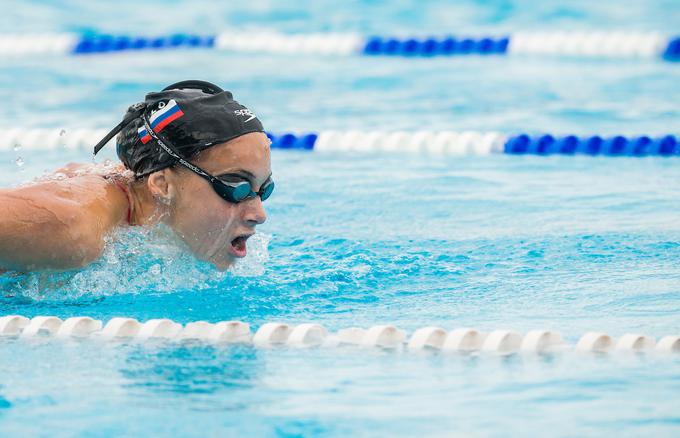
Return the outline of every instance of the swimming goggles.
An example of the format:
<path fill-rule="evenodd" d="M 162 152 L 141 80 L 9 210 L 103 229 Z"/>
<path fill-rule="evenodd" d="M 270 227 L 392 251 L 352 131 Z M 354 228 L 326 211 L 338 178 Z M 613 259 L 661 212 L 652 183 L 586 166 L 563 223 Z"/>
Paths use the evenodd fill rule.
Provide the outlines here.
<path fill-rule="evenodd" d="M 151 128 L 145 113 L 146 105 L 141 102 L 130 107 L 130 111 L 125 118 L 104 137 L 94 148 L 95 155 L 116 135 L 127 125 L 140 116 L 148 133 L 167 154 L 176 159 L 178 163 L 208 181 L 214 190 L 221 198 L 230 203 L 238 203 L 259 196 L 262 201 L 268 199 L 274 190 L 275 184 L 270 178 L 257 192 L 252 191 L 250 182 L 246 181 L 234 182 L 228 181 L 212 175 L 199 167 L 182 158 L 178 151 L 170 144 L 163 142 Z M 188 88 L 199 89 L 209 94 L 213 94 L 223 91 L 218 86 L 202 81 L 183 81 L 167 87 L 162 91 L 171 89 Z"/>

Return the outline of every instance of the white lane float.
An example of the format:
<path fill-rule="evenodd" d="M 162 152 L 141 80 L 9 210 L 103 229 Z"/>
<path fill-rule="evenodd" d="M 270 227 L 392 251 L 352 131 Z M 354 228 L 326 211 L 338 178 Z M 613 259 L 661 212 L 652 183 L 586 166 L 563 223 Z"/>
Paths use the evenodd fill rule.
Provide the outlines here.
<path fill-rule="evenodd" d="M 19 315 L 7 315 L 9 316 L 0 317 L 0 336 L 16 336 L 20 334 L 29 323 L 31 321 L 27 318 Z"/>
<path fill-rule="evenodd" d="M 101 337 L 113 339 L 114 338 L 131 338 L 136 336 L 141 328 L 141 323 L 133 318 L 116 317 L 113 318 L 105 325 L 100 334 Z"/>
<path fill-rule="evenodd" d="M 284 344 L 287 340 L 291 330 L 289 325 L 284 323 L 278 323 L 274 322 L 272 323 L 267 323 L 263 325 L 258 329 L 253 338 L 253 343 L 258 346 L 266 346 L 278 344 Z"/>
<path fill-rule="evenodd" d="M 510 354 L 518 351 L 522 341 L 522 336 L 517 332 L 509 330 L 494 330 L 487 336 L 482 345 L 482 351 L 499 353 L 500 354 Z"/>
<path fill-rule="evenodd" d="M 239 321 L 223 321 L 214 324 L 206 339 L 211 342 L 220 343 L 243 343 L 250 342 L 251 338 L 250 325 Z"/>
<path fill-rule="evenodd" d="M 656 350 L 664 352 L 680 352 L 680 336 L 669 335 L 662 338 L 659 341 L 656 345 Z"/>
<path fill-rule="evenodd" d="M 362 328 L 354 327 L 343 329 L 338 330 L 337 335 L 337 339 L 339 344 L 344 344 L 357 345 L 361 344 L 362 340 L 366 334 L 366 330 Z"/>
<path fill-rule="evenodd" d="M 298 325 L 291 330 L 286 342 L 288 345 L 296 347 L 313 347 L 322 345 L 328 334 L 327 330 L 319 324 L 306 323 Z"/>
<path fill-rule="evenodd" d="M 443 350 L 448 350 L 466 352 L 474 351 L 481 349 L 483 343 L 486 337 L 487 336 L 483 333 L 471 328 L 459 328 L 449 332 L 442 347 Z"/>
<path fill-rule="evenodd" d="M 59 318 L 51 316 L 38 316 L 31 319 L 29 323 L 22 331 L 21 336 L 27 337 L 34 336 L 47 336 L 56 334 L 63 321 Z"/>
<path fill-rule="evenodd" d="M 597 332 L 586 332 L 579 340 L 576 346 L 577 351 L 592 352 L 606 352 L 612 349 L 614 345 L 614 339 L 605 333 Z"/>
<path fill-rule="evenodd" d="M 193 322 L 187 323 L 180 333 L 179 338 L 183 340 L 200 340 L 207 339 L 210 333 L 215 326 L 205 321 L 197 321 Z"/>
<path fill-rule="evenodd" d="M 520 351 L 540 353 L 548 351 L 564 343 L 561 334 L 558 332 L 546 330 L 532 330 L 527 333 L 522 340 L 520 347 Z"/>
<path fill-rule="evenodd" d="M 619 338 L 616 344 L 615 348 L 616 350 L 633 351 L 638 352 L 653 349 L 656 344 L 656 340 L 648 336 L 643 335 L 639 334 L 625 334 Z"/>
<path fill-rule="evenodd" d="M 411 337 L 408 344 L 408 348 L 412 350 L 419 350 L 427 348 L 436 349 L 441 349 L 443 346 L 447 336 L 446 331 L 440 327 L 428 326 L 416 330 Z"/>
<path fill-rule="evenodd" d="M 405 337 L 405 332 L 402 331 L 391 325 L 379 325 L 371 327 L 367 330 L 361 341 L 361 345 L 366 346 L 375 346 L 385 348 L 395 348 L 404 343 Z"/>
<path fill-rule="evenodd" d="M 182 325 L 175 322 L 169 319 L 152 319 L 143 324 L 135 337 L 141 340 L 154 339 L 172 339 L 177 337 L 182 331 Z"/>
<path fill-rule="evenodd" d="M 65 320 L 60 326 L 55 335 L 58 337 L 87 337 L 93 333 L 100 331 L 102 328 L 102 322 L 89 317 L 73 317 Z"/>

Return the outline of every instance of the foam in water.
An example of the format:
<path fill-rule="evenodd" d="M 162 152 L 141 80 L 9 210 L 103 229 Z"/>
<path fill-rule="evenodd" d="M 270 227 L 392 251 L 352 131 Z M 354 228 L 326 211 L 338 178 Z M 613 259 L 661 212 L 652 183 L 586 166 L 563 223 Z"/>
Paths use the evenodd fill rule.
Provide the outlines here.
<path fill-rule="evenodd" d="M 229 276 L 258 276 L 264 273 L 264 264 L 269 259 L 268 246 L 271 236 L 257 233 L 248 242 L 248 255 L 225 272 L 220 272 L 210 264 L 196 259 L 185 244 L 168 226 L 162 224 L 151 227 L 120 228 L 107 237 L 104 253 L 98 260 L 84 268 L 60 272 L 48 271 L 26 273 L 8 272 L 0 277 L 0 283 L 6 296 L 20 296 L 38 301 L 61 301 L 76 300 L 82 297 L 101 297 L 119 294 L 164 293 L 180 289 L 198 291 L 217 285 Z"/>

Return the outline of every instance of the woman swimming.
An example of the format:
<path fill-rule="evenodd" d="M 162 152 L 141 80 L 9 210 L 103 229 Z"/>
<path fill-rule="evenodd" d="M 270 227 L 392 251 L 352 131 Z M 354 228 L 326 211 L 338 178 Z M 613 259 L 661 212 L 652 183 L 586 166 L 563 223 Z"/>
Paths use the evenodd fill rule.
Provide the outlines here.
<path fill-rule="evenodd" d="M 123 165 L 114 170 L 96 171 L 92 166 L 72 164 L 59 170 L 66 178 L 41 182 L 17 188 L 0 190 L 0 270 L 68 269 L 83 266 L 97 259 L 103 253 L 106 236 L 118 227 L 166 224 L 184 241 L 198 258 L 208 261 L 221 270 L 227 269 L 236 259 L 246 256 L 246 241 L 266 219 L 262 203 L 275 189 L 271 176 L 269 140 L 260 121 L 252 112 L 234 100 L 230 92 L 204 81 L 183 81 L 147 95 L 144 102 L 131 106 L 122 121 L 95 148 L 95 154 L 117 134 L 117 153 Z"/>

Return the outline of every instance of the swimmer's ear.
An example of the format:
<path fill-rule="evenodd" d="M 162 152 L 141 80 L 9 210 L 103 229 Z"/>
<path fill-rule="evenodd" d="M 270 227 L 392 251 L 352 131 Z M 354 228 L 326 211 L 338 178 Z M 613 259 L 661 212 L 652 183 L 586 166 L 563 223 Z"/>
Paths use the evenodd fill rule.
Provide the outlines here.
<path fill-rule="evenodd" d="M 157 171 L 150 174 L 147 179 L 147 186 L 153 197 L 166 204 L 168 204 L 174 195 L 174 188 L 170 182 L 167 173 L 168 169 L 162 169 L 164 170 Z"/>

